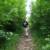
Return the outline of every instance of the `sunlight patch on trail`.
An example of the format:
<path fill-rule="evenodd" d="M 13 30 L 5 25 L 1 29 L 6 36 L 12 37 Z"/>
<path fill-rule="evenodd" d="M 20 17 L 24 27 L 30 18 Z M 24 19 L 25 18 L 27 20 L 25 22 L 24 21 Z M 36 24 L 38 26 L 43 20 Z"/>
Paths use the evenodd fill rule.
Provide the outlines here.
<path fill-rule="evenodd" d="M 31 14 L 31 6 L 32 0 L 27 0 L 26 3 L 26 21 L 28 21 Z"/>
<path fill-rule="evenodd" d="M 26 21 L 28 22 L 31 15 L 31 7 L 32 3 L 31 5 L 32 1 L 33 0 L 26 0 Z M 28 30 L 29 27 L 28 26 L 25 30 L 25 34 L 28 38 L 29 34 L 29 31 L 28 33 L 29 28 Z"/>
<path fill-rule="evenodd" d="M 26 0 L 26 21 L 29 21 L 29 19 L 31 15 L 32 3 L 33 1 L 35 5 L 36 1 L 37 0 Z"/>

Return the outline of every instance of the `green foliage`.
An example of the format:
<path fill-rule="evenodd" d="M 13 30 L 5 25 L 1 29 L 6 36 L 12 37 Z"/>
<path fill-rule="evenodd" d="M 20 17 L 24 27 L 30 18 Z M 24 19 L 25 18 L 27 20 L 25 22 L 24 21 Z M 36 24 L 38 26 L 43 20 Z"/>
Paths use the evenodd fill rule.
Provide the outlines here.
<path fill-rule="evenodd" d="M 25 17 L 25 0 L 0 0 L 0 29 L 1 31 L 0 31 L 0 39 L 4 39 L 4 40 L 6 41 L 6 45 L 9 43 L 12 45 L 11 43 L 13 41 L 15 44 L 17 40 L 19 37 L 16 37 L 18 34 L 21 35 L 23 33 L 23 26 L 22 26 L 22 23 L 23 23 Z M 9 49 L 6 49 L 6 50 L 11 50 L 12 49 L 12 50 L 16 50 L 16 49 L 12 49 L 13 47 L 10 49 L 11 46 L 9 45 L 10 46 Z M 16 39 L 14 40 L 14 38 Z M 0 40 L 1 42 L 2 40 Z M 9 40 L 11 41 L 9 42 Z M 5 40 L 6 37 L 6 40 Z M 14 37 L 12 38 L 12 37 Z M 7 42 L 8 41 L 8 43 Z M 17 35 L 16 34 L 17 34 Z M 16 35 L 16 36 L 15 35 Z M 1 36 L 2 36 L 2 37 Z M 4 38 L 3 37 L 4 37 Z M 4 41 L 3 41 L 4 42 Z M 4 44 L 5 44 L 5 43 Z M 15 45 L 14 46 L 15 46 Z M 6 47 L 5 47 L 6 48 Z M 3 50 L 3 49 L 2 50 Z"/>
<path fill-rule="evenodd" d="M 14 27 L 16 27 L 16 30 L 19 32 L 19 31 L 22 31 L 22 23 L 25 17 L 25 0 L 22 0 L 20 1 L 20 0 L 0 0 L 0 29 L 3 29 L 3 27 L 5 27 L 7 21 L 10 20 L 14 22 Z M 4 28 L 6 30 L 6 28 Z M 22 5 L 20 6 L 20 5 Z M 16 24 L 15 24 L 16 23 Z M 16 26 L 15 25 L 16 25 Z M 12 27 L 13 27 L 13 26 Z M 15 30 L 15 29 L 14 29 Z"/>
<path fill-rule="evenodd" d="M 15 22 L 10 20 L 6 20 L 6 21 L 3 25 L 4 28 L 3 28 L 6 33 L 6 31 L 9 32 L 15 32 L 16 30 L 16 23 Z"/>
<path fill-rule="evenodd" d="M 50 41 L 47 40 L 45 40 L 46 38 L 50 38 L 50 0 L 37 0 L 35 4 L 34 3 L 32 4 L 32 14 L 31 15 L 30 23 L 31 24 L 30 27 L 31 27 L 31 32 L 36 35 L 35 37 L 37 36 L 38 37 L 39 43 L 40 46 L 42 46 L 40 47 L 41 49 L 40 50 L 50 50 L 50 47 L 48 47 L 50 45 L 50 43 L 49 43 Z M 45 49 L 42 49 L 43 48 L 43 45 Z M 48 46 L 46 47 L 46 45 Z M 47 41 L 47 44 L 46 41 Z M 45 44 L 45 47 L 44 44 Z M 40 40 L 39 39 L 40 39 Z M 43 39 L 43 40 L 42 40 Z M 42 40 L 42 41 L 41 40 Z M 49 45 L 48 45 L 49 44 Z M 42 47 L 42 48 L 41 47 Z"/>
<path fill-rule="evenodd" d="M 50 22 L 49 24 L 50 20 L 50 5 L 49 1 L 41 0 L 43 1 L 39 0 L 41 1 L 37 1 L 35 6 L 33 3 L 32 10 L 31 21 L 31 25 L 33 30 L 39 32 L 39 29 L 42 34 L 44 33 L 45 34 L 49 34 L 50 32 Z M 43 5 L 43 3 L 44 3 L 44 4 Z"/>
<path fill-rule="evenodd" d="M 5 31 L 4 33 L 1 29 L 0 31 L 0 48 L 3 47 L 3 46 L 6 42 Z"/>

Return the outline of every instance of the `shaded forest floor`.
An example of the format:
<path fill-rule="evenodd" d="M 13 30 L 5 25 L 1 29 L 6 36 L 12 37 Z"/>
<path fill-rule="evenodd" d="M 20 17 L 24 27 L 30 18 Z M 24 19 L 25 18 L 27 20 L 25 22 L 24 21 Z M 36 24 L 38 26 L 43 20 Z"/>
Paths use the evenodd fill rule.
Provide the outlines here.
<path fill-rule="evenodd" d="M 35 50 L 35 46 L 37 45 L 33 44 L 33 42 L 32 37 L 30 33 L 26 31 L 25 33 L 28 33 L 28 36 L 24 35 L 20 38 L 20 40 L 19 44 L 17 48 L 17 50 Z"/>
<path fill-rule="evenodd" d="M 28 37 L 21 37 L 19 45 L 17 48 L 17 50 L 33 50 L 33 46 L 32 39 L 31 37 L 26 38 Z"/>

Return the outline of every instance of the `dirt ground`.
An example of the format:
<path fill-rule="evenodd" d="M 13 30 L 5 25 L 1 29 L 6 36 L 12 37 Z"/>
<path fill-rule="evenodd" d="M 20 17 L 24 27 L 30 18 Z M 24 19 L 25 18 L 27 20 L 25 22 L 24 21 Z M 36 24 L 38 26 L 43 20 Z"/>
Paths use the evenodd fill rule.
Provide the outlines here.
<path fill-rule="evenodd" d="M 28 31 L 29 28 L 26 28 L 25 31 L 24 35 L 21 37 L 20 42 L 17 48 L 17 50 L 35 50 L 33 48 L 33 44 L 31 35 Z"/>

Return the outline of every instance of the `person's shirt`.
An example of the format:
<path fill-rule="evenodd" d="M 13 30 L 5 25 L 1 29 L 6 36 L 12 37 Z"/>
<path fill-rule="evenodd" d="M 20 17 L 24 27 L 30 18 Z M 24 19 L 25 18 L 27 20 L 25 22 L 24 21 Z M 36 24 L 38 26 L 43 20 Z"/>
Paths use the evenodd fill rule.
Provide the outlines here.
<path fill-rule="evenodd" d="M 23 26 L 24 27 L 26 28 L 28 26 L 28 22 L 26 21 L 24 21 Z"/>

